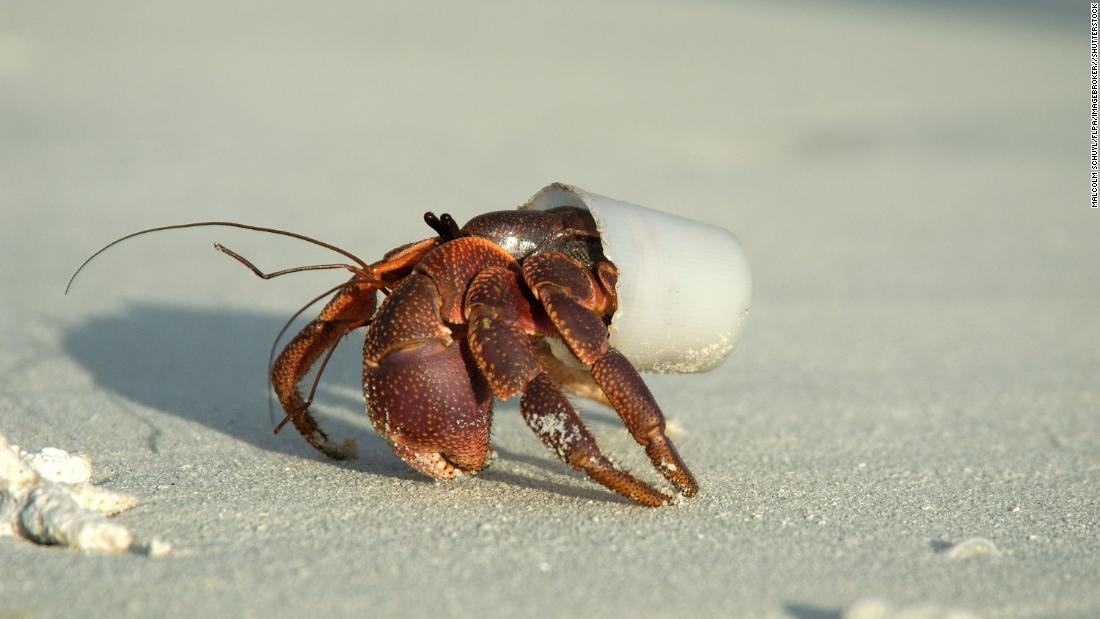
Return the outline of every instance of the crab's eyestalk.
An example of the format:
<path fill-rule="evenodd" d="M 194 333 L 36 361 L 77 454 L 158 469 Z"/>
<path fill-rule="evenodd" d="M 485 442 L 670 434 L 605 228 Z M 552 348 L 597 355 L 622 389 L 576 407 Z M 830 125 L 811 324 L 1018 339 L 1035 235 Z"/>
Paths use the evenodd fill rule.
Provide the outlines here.
<path fill-rule="evenodd" d="M 556 183 L 542 189 L 522 207 L 543 210 L 561 206 L 584 208 L 591 212 L 599 230 L 605 256 L 617 266 L 619 273 L 617 287 L 618 305 L 610 326 L 610 341 L 638 370 L 661 373 L 684 373 L 710 370 L 726 359 L 741 337 L 751 303 L 751 275 L 746 254 L 736 237 L 726 229 L 598 195 L 570 185 Z"/>
<path fill-rule="evenodd" d="M 446 213 L 439 217 L 429 211 L 424 214 L 424 221 L 436 232 L 444 242 L 465 236 L 460 227 L 450 214 Z"/>

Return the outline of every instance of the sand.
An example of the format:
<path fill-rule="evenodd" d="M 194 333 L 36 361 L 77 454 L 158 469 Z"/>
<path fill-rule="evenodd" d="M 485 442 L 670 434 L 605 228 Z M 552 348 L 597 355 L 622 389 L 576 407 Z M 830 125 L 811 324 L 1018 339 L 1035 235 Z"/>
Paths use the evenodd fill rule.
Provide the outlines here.
<path fill-rule="evenodd" d="M 362 3 L 162 6 L 27 2 L 0 7 L 0 432 L 25 449 L 59 448 L 93 458 L 96 485 L 141 497 L 139 506 L 114 518 L 141 539 L 160 538 L 173 549 L 166 556 L 92 555 L 0 538 L 0 617 L 590 616 L 831 618 L 934 607 L 987 617 L 1100 617 L 1100 354 L 1098 213 L 1088 207 L 1087 15 L 1083 6 L 950 9 L 938 3 L 860 9 L 853 3 L 769 4 L 434 4 L 403 8 Z M 525 428 L 514 402 L 497 406 L 493 466 L 474 479 L 437 484 L 415 475 L 369 430 L 362 409 L 357 336 L 337 353 L 319 391 L 317 413 L 335 438 L 356 437 L 362 457 L 350 462 L 327 461 L 291 432 L 272 436 L 264 380 L 267 349 L 286 316 L 341 276 L 306 273 L 264 283 L 210 248 L 217 240 L 269 269 L 332 259 L 325 251 L 287 240 L 237 231 L 188 231 L 135 240 L 101 257 L 63 297 L 64 282 L 81 259 L 112 238 L 146 226 L 214 218 L 291 228 L 371 257 L 428 234 L 423 211 L 450 212 L 461 222 L 480 212 L 514 207 L 554 179 L 722 225 L 737 232 L 754 264 L 755 301 L 744 339 L 726 364 L 705 375 L 651 377 L 650 386 L 677 430 L 673 437 L 704 488 L 699 497 L 664 509 L 637 508 L 566 468 Z M 585 404 L 583 412 L 607 451 L 646 480 L 657 478 L 612 413 Z"/>

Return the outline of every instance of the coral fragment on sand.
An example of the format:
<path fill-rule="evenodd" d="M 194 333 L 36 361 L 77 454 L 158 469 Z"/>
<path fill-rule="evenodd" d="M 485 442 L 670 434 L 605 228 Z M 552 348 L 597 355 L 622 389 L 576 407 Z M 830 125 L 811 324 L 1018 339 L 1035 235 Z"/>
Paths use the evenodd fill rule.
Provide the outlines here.
<path fill-rule="evenodd" d="M 45 448 L 34 454 L 22 453 L 0 433 L 0 536 L 19 536 L 40 544 L 72 547 L 82 551 L 111 553 L 132 552 L 162 557 L 171 547 L 155 538 L 147 544 L 136 544 L 133 534 L 123 526 L 106 518 L 133 508 L 139 500 L 135 497 L 96 486 L 91 483 L 92 465 L 87 455 L 74 455 L 56 448 Z"/>

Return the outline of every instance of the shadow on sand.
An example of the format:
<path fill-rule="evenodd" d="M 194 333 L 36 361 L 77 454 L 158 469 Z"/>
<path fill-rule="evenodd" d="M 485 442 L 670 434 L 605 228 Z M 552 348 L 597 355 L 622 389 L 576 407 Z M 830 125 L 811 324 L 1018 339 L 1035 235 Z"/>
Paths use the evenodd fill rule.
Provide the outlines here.
<path fill-rule="evenodd" d="M 286 319 L 273 314 L 236 310 L 220 310 L 140 303 L 130 305 L 120 313 L 95 317 L 66 331 L 62 342 L 66 353 L 86 368 L 101 387 L 134 402 L 195 422 L 259 448 L 301 457 L 326 459 L 297 437 L 292 427 L 275 437 L 267 411 L 267 358 L 272 339 Z M 359 445 L 359 459 L 351 461 L 325 461 L 363 472 L 395 478 L 431 482 L 410 469 L 369 426 L 361 399 L 350 395 L 361 393 L 361 333 L 348 337 L 329 362 L 313 409 L 326 433 L 337 442 L 353 436 Z M 482 474 L 486 479 L 587 500 L 629 503 L 624 499 L 602 489 L 581 490 L 491 467 Z M 565 465 L 549 459 L 542 460 L 496 448 L 501 458 L 515 459 L 558 474 L 569 470 Z M 275 423 L 282 418 L 282 411 L 275 402 Z"/>

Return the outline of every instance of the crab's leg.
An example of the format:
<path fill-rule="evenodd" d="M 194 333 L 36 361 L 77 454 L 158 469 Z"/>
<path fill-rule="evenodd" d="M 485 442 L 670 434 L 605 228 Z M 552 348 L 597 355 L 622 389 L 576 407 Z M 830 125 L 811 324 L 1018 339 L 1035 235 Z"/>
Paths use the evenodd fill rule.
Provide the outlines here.
<path fill-rule="evenodd" d="M 690 497 L 698 493 L 698 483 L 679 455 L 671 441 L 665 433 L 665 419 L 653 396 L 636 370 L 620 352 L 609 347 L 592 366 L 592 375 L 596 382 L 606 394 L 636 441 L 645 447 L 646 453 L 660 473 L 683 494 Z"/>
<path fill-rule="evenodd" d="M 323 453 L 338 460 L 355 456 L 355 442 L 350 439 L 339 445 L 334 444 L 319 427 L 298 390 L 298 384 L 322 355 L 336 346 L 341 338 L 352 331 L 369 323 L 376 308 L 376 292 L 382 284 L 395 281 L 406 275 L 415 263 L 439 243 L 437 238 L 429 238 L 393 249 L 371 267 L 371 282 L 358 281 L 354 278 L 338 291 L 316 318 L 302 329 L 283 349 L 272 367 L 271 382 L 287 418 L 310 444 Z"/>
<path fill-rule="evenodd" d="M 524 279 L 537 296 L 565 343 L 580 362 L 590 367 L 593 379 L 605 394 L 635 440 L 643 446 L 657 470 L 684 495 L 693 497 L 698 491 L 698 484 L 666 435 L 664 417 L 648 388 L 626 358 L 608 344 L 607 328 L 600 315 L 610 302 L 607 291 L 598 286 L 585 267 L 563 253 L 546 253 L 530 257 L 523 264 Z"/>
<path fill-rule="evenodd" d="M 373 275 L 389 282 L 395 282 L 409 273 L 412 267 L 430 251 L 440 244 L 440 239 L 436 237 L 432 237 L 401 246 L 390 251 L 379 261 L 371 265 Z"/>
<path fill-rule="evenodd" d="M 334 295 L 318 316 L 301 330 L 283 349 L 272 367 L 271 383 L 288 418 L 309 444 L 332 458 L 339 459 L 354 457 L 355 447 L 353 439 L 349 439 L 341 445 L 334 444 L 320 428 L 311 414 L 297 387 L 300 382 L 320 356 L 335 345 L 347 333 L 368 323 L 376 307 L 376 288 L 369 284 L 358 283 L 354 279 Z"/>
<path fill-rule="evenodd" d="M 574 468 L 585 472 L 590 478 L 620 494 L 647 506 L 656 507 L 669 502 L 668 497 L 614 465 L 602 453 L 595 439 L 587 429 L 575 410 L 546 373 L 541 373 L 527 385 L 521 400 L 521 412 L 526 422 L 547 446 L 558 454 L 561 459 Z"/>
<path fill-rule="evenodd" d="M 602 453 L 596 441 L 559 388 L 540 364 L 528 337 L 536 331 L 529 306 L 521 291 L 516 274 L 510 269 L 498 266 L 482 270 L 474 279 L 466 296 L 465 310 L 470 348 L 481 372 L 487 380 L 496 397 L 505 401 L 522 392 L 521 412 L 525 421 L 547 446 L 569 465 L 612 490 L 647 506 L 658 506 L 667 502 L 668 497 L 613 465 Z"/>

